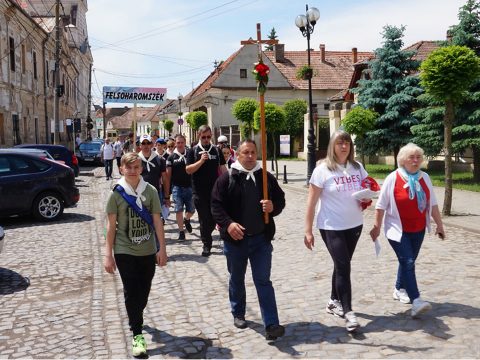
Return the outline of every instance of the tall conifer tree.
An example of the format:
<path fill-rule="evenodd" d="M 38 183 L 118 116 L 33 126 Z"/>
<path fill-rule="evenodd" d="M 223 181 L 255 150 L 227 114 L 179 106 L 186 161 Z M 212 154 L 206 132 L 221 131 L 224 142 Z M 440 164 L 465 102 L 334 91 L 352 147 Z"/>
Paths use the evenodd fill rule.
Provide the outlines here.
<path fill-rule="evenodd" d="M 413 59 L 416 51 L 402 51 L 403 43 L 402 39 L 405 28 L 386 25 L 382 34 L 384 39 L 383 46 L 375 50 L 375 58 L 369 62 L 369 73 L 370 79 L 359 80 L 359 86 L 352 91 L 358 93 L 359 104 L 365 108 L 370 109 L 379 114 L 373 130 L 368 132 L 364 139 L 363 149 L 366 154 L 374 154 L 379 152 L 394 153 L 396 163 L 396 156 L 400 148 L 411 140 L 412 136 L 410 127 L 418 123 L 417 119 L 412 114 L 412 109 L 417 103 L 416 97 L 423 91 L 419 85 L 419 78 L 413 74 L 418 70 L 419 62 Z"/>

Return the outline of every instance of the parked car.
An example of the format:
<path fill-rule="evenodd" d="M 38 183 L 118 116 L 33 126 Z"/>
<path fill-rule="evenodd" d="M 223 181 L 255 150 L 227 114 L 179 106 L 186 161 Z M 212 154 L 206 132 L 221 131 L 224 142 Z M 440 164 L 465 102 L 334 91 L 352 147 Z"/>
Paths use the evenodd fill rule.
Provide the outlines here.
<path fill-rule="evenodd" d="M 75 185 L 74 171 L 67 166 L 48 159 L 44 159 L 23 151 L 14 151 L 14 149 L 0 149 L 0 216 L 6 216 L 32 214 L 36 219 L 47 221 L 56 220 L 63 214 L 64 208 L 73 206 L 78 202 L 80 197 L 78 189 Z"/>
<path fill-rule="evenodd" d="M 3 227 L 0 226 L 0 252 L 1 254 L 4 244 L 4 235 L 5 235 Z"/>
<path fill-rule="evenodd" d="M 22 144 L 15 146 L 21 148 L 27 148 L 42 149 L 47 151 L 56 160 L 61 160 L 73 170 L 76 178 L 79 174 L 79 169 L 77 156 L 70 150 L 63 145 L 41 144 Z"/>
<path fill-rule="evenodd" d="M 30 148 L 14 148 L 8 149 L 9 148 L 3 150 L 11 150 L 14 152 L 20 152 L 34 155 L 44 159 L 48 159 L 54 161 L 56 161 L 48 152 L 47 150 Z M 57 162 L 64 164 L 66 164 L 62 161 L 60 160 Z"/>
<path fill-rule="evenodd" d="M 77 153 L 78 155 L 78 161 L 82 164 L 97 164 L 102 165 L 101 152 L 102 143 L 94 141 L 88 142 L 83 142 L 79 145 Z"/>

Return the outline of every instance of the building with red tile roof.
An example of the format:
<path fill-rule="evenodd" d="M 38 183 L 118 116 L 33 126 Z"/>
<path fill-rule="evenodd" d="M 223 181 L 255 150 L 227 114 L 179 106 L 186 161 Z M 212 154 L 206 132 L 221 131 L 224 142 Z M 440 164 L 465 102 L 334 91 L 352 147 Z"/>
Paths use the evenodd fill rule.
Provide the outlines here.
<path fill-rule="evenodd" d="M 256 83 L 252 70 L 254 63 L 258 61 L 258 45 L 248 44 L 243 46 L 231 55 L 214 70 L 201 84 L 185 97 L 189 111 L 200 110 L 207 112 L 209 124 L 214 131 L 214 138 L 221 134 L 227 136 L 233 145 L 239 138 L 239 126 L 238 122 L 231 113 L 232 104 L 239 99 L 247 97 L 257 98 Z M 319 50 L 311 50 L 311 65 L 313 69 L 312 92 L 314 106 L 317 110 L 316 117 L 328 119 L 329 98 L 342 90 L 348 88 L 353 72 L 353 64 L 373 56 L 372 52 L 360 52 L 355 48 L 350 51 L 327 51 L 325 45 L 320 45 Z M 270 69 L 268 88 L 265 94 L 265 101 L 281 105 L 291 99 L 303 99 L 308 101 L 308 81 L 295 78 L 299 68 L 307 64 L 307 51 L 285 51 L 284 44 L 276 44 L 273 51 L 263 51 L 263 61 Z M 303 139 L 297 143 L 298 150 L 303 151 Z"/>

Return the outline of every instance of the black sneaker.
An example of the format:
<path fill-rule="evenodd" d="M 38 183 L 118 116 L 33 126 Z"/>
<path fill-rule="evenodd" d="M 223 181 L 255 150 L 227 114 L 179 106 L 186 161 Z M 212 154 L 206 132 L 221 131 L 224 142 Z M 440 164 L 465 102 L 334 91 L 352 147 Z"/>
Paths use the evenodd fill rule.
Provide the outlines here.
<path fill-rule="evenodd" d="M 180 231 L 179 233 L 179 237 L 178 240 L 185 240 L 185 233 L 184 231 Z"/>
<path fill-rule="evenodd" d="M 275 340 L 279 337 L 281 337 L 283 336 L 285 332 L 285 328 L 283 326 L 276 324 L 272 325 L 270 325 L 266 327 L 266 332 L 265 336 L 266 340 Z"/>
<path fill-rule="evenodd" d="M 186 229 L 188 233 L 192 233 L 193 230 L 190 222 L 190 219 L 188 219 L 184 218 L 184 223 L 185 229 Z"/>
<path fill-rule="evenodd" d="M 201 255 L 204 257 L 209 257 L 211 254 L 211 249 L 209 247 L 205 246 L 203 246 L 203 250 Z"/>
<path fill-rule="evenodd" d="M 242 316 L 237 316 L 239 317 L 234 317 L 234 326 L 240 329 L 244 329 L 247 328 L 247 323 L 244 317 Z"/>

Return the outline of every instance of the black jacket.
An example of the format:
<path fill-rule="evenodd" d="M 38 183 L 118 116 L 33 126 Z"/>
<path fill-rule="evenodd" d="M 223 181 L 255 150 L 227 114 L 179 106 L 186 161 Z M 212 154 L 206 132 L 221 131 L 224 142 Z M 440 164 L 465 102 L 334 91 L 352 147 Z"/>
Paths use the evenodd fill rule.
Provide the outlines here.
<path fill-rule="evenodd" d="M 228 226 L 233 222 L 240 222 L 242 211 L 242 195 L 240 183 L 240 172 L 235 169 L 231 169 L 231 175 L 232 179 L 229 179 L 229 172 L 223 173 L 217 180 L 213 188 L 211 196 L 211 209 L 212 215 L 215 221 L 220 227 L 220 234 L 222 239 L 226 241 L 234 241 L 227 232 Z M 267 172 L 268 192 L 268 199 L 272 200 L 273 204 L 273 212 L 269 214 L 269 224 L 265 224 L 265 237 L 269 242 L 273 239 L 275 232 L 275 225 L 273 217 L 281 213 L 285 205 L 285 195 L 274 176 Z M 254 173 L 256 181 L 256 187 L 261 198 L 263 198 L 263 191 L 262 170 L 260 169 Z"/>

